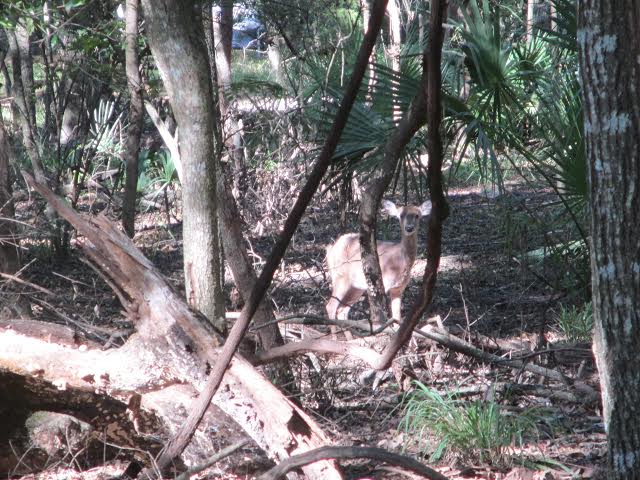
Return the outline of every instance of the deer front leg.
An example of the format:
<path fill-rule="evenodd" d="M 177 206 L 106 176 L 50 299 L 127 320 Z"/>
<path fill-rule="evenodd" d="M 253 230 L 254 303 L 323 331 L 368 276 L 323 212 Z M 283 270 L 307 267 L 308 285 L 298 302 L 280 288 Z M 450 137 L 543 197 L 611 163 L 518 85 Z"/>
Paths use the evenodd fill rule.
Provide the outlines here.
<path fill-rule="evenodd" d="M 393 289 L 389 291 L 390 295 L 392 316 L 393 320 L 401 321 L 401 301 L 402 297 L 403 289 Z"/>

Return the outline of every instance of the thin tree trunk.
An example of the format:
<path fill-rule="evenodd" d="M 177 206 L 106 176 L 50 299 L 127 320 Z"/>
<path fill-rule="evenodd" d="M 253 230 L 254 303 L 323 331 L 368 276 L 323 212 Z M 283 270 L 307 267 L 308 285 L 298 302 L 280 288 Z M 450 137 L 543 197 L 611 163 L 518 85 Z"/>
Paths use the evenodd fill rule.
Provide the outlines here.
<path fill-rule="evenodd" d="M 388 307 L 388 300 L 385 294 L 377 250 L 377 214 L 381 200 L 392 179 L 395 172 L 403 150 L 416 133 L 426 122 L 426 108 L 427 104 L 426 91 L 427 74 L 426 70 L 422 73 L 421 87 L 412 101 L 408 111 L 401 119 L 394 133 L 384 146 L 384 155 L 381 167 L 374 171 L 368 186 L 363 194 L 360 211 L 360 239 L 363 270 L 367 279 L 371 321 L 375 324 L 386 322 Z"/>
<path fill-rule="evenodd" d="M 15 36 L 18 50 L 20 57 L 20 61 L 21 77 L 23 90 L 24 100 L 26 107 L 26 115 L 30 124 L 35 128 L 36 122 L 35 91 L 34 83 L 33 60 L 31 53 L 29 32 L 23 22 L 17 22 L 15 30 Z"/>
<path fill-rule="evenodd" d="M 525 0 L 526 4 L 525 9 L 526 7 L 526 21 L 525 19 L 526 27 L 526 38 L 528 44 L 533 40 L 533 29 L 535 20 L 534 15 L 534 0 Z"/>
<path fill-rule="evenodd" d="M 56 103 L 55 99 L 54 84 L 55 80 L 52 66 L 54 62 L 52 46 L 51 45 L 51 36 L 52 32 L 50 12 L 51 8 L 49 0 L 45 0 L 42 7 L 43 11 L 43 37 L 41 49 L 45 74 L 45 93 L 43 101 L 44 105 L 44 122 L 42 136 L 43 140 L 54 142 L 56 138 L 56 124 L 54 112 Z"/>
<path fill-rule="evenodd" d="M 247 184 L 242 133 L 240 125 L 229 109 L 229 101 L 228 96 L 231 83 L 231 61 L 233 26 L 233 0 L 221 0 L 219 7 L 219 15 L 213 18 L 213 33 L 214 39 L 219 101 L 223 128 L 223 136 L 225 144 L 233 163 L 233 179 L 234 191 L 239 202 L 243 199 Z"/>
<path fill-rule="evenodd" d="M 215 148 L 214 159 L 216 170 L 216 189 L 220 179 L 224 174 L 222 168 L 222 158 L 223 148 L 222 131 L 221 98 L 222 96 L 219 88 L 217 55 L 216 55 L 214 35 L 214 22 L 211 5 L 206 1 L 201 10 L 202 14 L 202 25 L 204 33 L 204 40 L 206 47 L 209 66 L 212 101 L 213 127 L 212 131 L 214 144 Z M 216 239 L 216 248 L 220 270 L 220 277 L 221 285 L 224 285 L 225 273 L 225 250 L 223 240 L 223 228 L 220 218 L 220 209 L 222 202 L 216 190 L 216 206 L 218 214 L 218 236 Z M 219 307 L 221 311 L 225 310 L 223 294 L 221 294 L 215 301 L 221 303 Z M 226 334 L 226 325 L 224 325 L 224 331 Z"/>
<path fill-rule="evenodd" d="M 24 144 L 31 162 L 36 179 L 42 183 L 47 181 L 36 141 L 34 100 L 32 63 L 27 40 L 25 48 L 24 32 L 17 31 L 6 31 L 9 43 L 9 54 L 12 62 L 13 78 L 14 110 L 17 114 L 20 122 Z M 31 69 L 22 67 L 24 61 Z M 27 77 L 26 83 L 22 76 L 24 71 Z"/>
<path fill-rule="evenodd" d="M 398 4 L 398 0 L 389 0 L 387 8 L 387 13 L 389 20 L 390 46 L 388 52 L 391 58 L 392 68 L 394 72 L 400 73 L 401 69 L 401 22 L 400 9 Z M 402 116 L 401 106 L 399 105 L 398 92 L 395 90 L 392 91 L 392 114 L 394 125 L 398 124 Z"/>
<path fill-rule="evenodd" d="M 592 297 L 595 324 L 594 349 L 601 382 L 603 412 L 608 445 L 609 472 L 606 479 L 640 479 L 640 357 L 637 352 L 640 341 L 640 158 L 640 102 L 637 95 L 640 90 L 640 33 L 637 26 L 640 19 L 640 3 L 634 0 L 584 0 L 578 3 L 578 42 L 584 105 L 584 128 L 589 171 L 590 202 Z"/>
<path fill-rule="evenodd" d="M 7 133 L 4 127 L 4 123 L 0 115 L 0 272 L 12 274 L 20 269 L 19 241 L 17 236 L 16 225 L 14 221 L 14 205 L 12 197 L 11 181 L 10 176 L 10 162 L 9 157 L 12 150 Z"/>
<path fill-rule="evenodd" d="M 397 0 L 389 0 L 387 8 L 387 14 L 389 17 L 389 24 L 390 44 L 389 53 L 391 57 L 393 71 L 399 72 L 400 70 L 401 31 L 401 24 L 400 9 Z"/>
<path fill-rule="evenodd" d="M 368 29 L 371 12 L 371 0 L 360 0 L 360 4 L 362 12 L 363 18 L 363 29 L 365 35 Z M 370 66 L 369 68 L 368 93 L 367 98 L 370 98 L 376 81 L 375 78 L 375 72 Z M 376 50 L 374 45 L 370 58 L 370 63 L 375 63 L 376 59 Z"/>
<path fill-rule="evenodd" d="M 126 45 L 125 52 L 125 58 L 127 82 L 130 98 L 129 127 L 127 133 L 125 183 L 122 211 L 122 222 L 124 230 L 131 239 L 135 233 L 135 222 L 136 198 L 138 175 L 138 161 L 144 109 L 142 94 L 142 86 L 136 45 L 138 34 L 138 18 L 139 0 L 126 0 L 125 38 Z"/>
<path fill-rule="evenodd" d="M 256 283 L 257 277 L 246 249 L 239 220 L 241 216 L 233 196 L 226 183 L 223 174 L 218 180 L 218 188 L 219 210 L 223 242 L 234 281 L 245 303 L 249 300 L 250 294 Z M 265 298 L 260 305 L 254 317 L 255 324 L 258 328 L 257 334 L 264 351 L 284 343 L 277 324 L 273 323 L 274 315 Z"/>
<path fill-rule="evenodd" d="M 216 67 L 220 100 L 220 108 L 224 115 L 226 115 L 227 109 L 227 100 L 224 93 L 228 91 L 231 84 L 231 63 L 233 20 L 233 0 L 221 0 L 218 11 L 219 15 L 214 16 L 213 21 L 213 32 L 215 44 Z"/>
<path fill-rule="evenodd" d="M 215 193 L 216 183 L 215 150 L 213 130 L 214 116 L 209 67 L 202 25 L 194 16 L 194 1 L 182 2 L 175 0 L 143 0 L 142 4 L 145 16 L 149 44 L 170 99 L 171 104 L 180 132 L 180 154 L 183 171 L 182 187 L 183 201 L 183 229 L 185 285 L 188 303 L 199 311 L 220 328 L 224 328 L 224 312 L 219 310 L 222 294 L 219 263 L 217 210 Z"/>

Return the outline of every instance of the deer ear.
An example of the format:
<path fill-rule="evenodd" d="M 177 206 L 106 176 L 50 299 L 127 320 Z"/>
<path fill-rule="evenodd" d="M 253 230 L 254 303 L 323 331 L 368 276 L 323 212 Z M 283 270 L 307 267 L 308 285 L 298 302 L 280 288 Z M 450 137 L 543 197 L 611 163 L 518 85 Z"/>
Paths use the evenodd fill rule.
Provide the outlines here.
<path fill-rule="evenodd" d="M 432 209 L 432 204 L 430 200 L 428 200 L 419 206 L 422 216 L 426 216 L 429 215 Z"/>
<path fill-rule="evenodd" d="M 399 217 L 399 213 L 397 208 L 395 204 L 391 201 L 385 199 L 382 203 L 384 209 L 390 216 Z"/>

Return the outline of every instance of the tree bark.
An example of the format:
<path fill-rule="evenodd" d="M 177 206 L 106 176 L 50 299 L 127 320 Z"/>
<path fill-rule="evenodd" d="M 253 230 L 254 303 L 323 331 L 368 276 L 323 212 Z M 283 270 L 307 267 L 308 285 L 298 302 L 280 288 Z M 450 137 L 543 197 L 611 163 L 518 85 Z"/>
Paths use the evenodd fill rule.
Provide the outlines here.
<path fill-rule="evenodd" d="M 55 81 L 53 68 L 54 64 L 54 52 L 51 43 L 51 39 L 53 32 L 53 27 L 51 23 L 51 9 L 50 0 L 45 0 L 42 4 L 42 24 L 43 37 L 40 48 L 42 57 L 45 76 L 45 93 L 43 97 L 44 117 L 44 122 L 42 134 L 43 141 L 56 141 L 55 100 L 55 96 L 54 85 Z"/>
<path fill-rule="evenodd" d="M 124 230 L 131 239 L 135 235 L 135 228 L 136 197 L 138 177 L 138 159 L 139 153 L 144 111 L 142 93 L 142 84 L 136 45 L 138 34 L 138 20 L 139 0 L 126 0 L 125 35 L 125 63 L 128 89 L 130 94 L 129 125 L 127 133 L 126 156 L 126 164 L 124 194 L 122 210 L 122 222 Z"/>
<path fill-rule="evenodd" d="M 142 0 L 150 47 L 167 90 L 180 133 L 180 156 L 182 164 L 183 226 L 185 287 L 189 304 L 204 314 L 209 320 L 224 329 L 224 311 L 220 311 L 222 295 L 219 266 L 217 211 L 215 194 L 216 182 L 215 151 L 213 131 L 213 106 L 209 68 L 205 46 L 202 24 L 194 18 L 195 1 L 161 0 Z"/>
<path fill-rule="evenodd" d="M 35 91 L 33 65 L 33 58 L 31 52 L 31 48 L 30 35 L 27 28 L 23 22 L 17 22 L 15 30 L 15 36 L 17 47 L 20 57 L 20 61 L 21 77 L 23 90 L 24 100 L 26 107 L 26 115 L 30 124 L 35 128 L 36 122 Z"/>
<path fill-rule="evenodd" d="M 595 324 L 594 349 L 601 382 L 603 410 L 608 446 L 608 457 L 611 471 L 606 478 L 614 479 L 640 479 L 640 358 L 637 351 L 640 344 L 640 179 L 640 102 L 637 95 L 640 90 L 640 35 L 637 25 L 640 20 L 640 4 L 633 0 L 584 0 L 578 3 L 578 42 L 584 105 L 584 127 L 588 164 L 590 203 L 592 296 Z"/>
<path fill-rule="evenodd" d="M 236 285 L 245 303 L 247 302 L 256 283 L 257 277 L 247 252 L 239 220 L 241 216 L 234 198 L 225 179 L 224 175 L 219 175 L 217 188 L 218 194 L 220 223 L 224 248 L 227 253 L 228 262 Z M 273 311 L 268 305 L 268 301 L 266 297 L 260 304 L 254 316 L 255 324 L 258 328 L 257 333 L 262 349 L 267 350 L 283 344 L 284 342 L 277 325 L 273 321 L 275 317 Z"/>

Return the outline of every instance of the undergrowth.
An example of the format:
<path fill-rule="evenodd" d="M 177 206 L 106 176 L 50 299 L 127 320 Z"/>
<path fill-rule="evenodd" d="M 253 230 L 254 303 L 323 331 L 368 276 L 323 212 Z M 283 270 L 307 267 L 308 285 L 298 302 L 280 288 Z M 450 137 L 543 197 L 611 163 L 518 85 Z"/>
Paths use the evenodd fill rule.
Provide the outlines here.
<path fill-rule="evenodd" d="M 416 390 L 408 396 L 400 425 L 407 433 L 409 438 L 416 443 L 421 453 L 434 462 L 444 458 L 501 466 L 514 464 L 513 449 L 523 445 L 525 437 L 537 431 L 534 410 L 528 410 L 515 415 L 506 412 L 497 403 L 480 401 L 467 402 L 455 399 L 452 395 L 443 396 L 418 381 Z"/>

